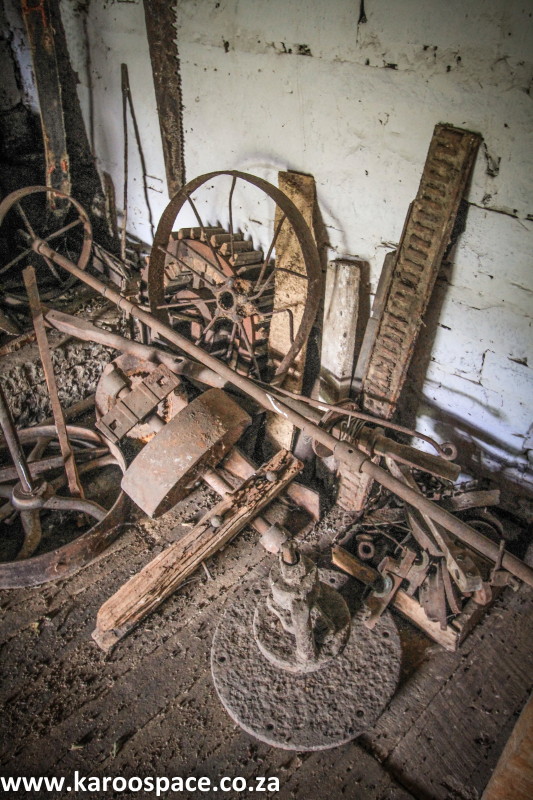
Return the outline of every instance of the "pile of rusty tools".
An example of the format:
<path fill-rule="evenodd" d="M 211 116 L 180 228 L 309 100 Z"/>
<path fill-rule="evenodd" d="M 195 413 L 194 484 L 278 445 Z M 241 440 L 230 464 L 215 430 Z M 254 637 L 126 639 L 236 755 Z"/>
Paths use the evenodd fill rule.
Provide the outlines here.
<path fill-rule="evenodd" d="M 221 498 L 185 533 L 129 579 L 99 608 L 93 638 L 104 651 L 113 647 L 213 555 L 249 524 L 259 535 L 262 546 L 277 559 L 266 579 L 263 566 L 222 617 L 212 644 L 212 675 L 221 702 L 236 722 L 259 739 L 284 749 L 311 750 L 332 747 L 354 738 L 375 721 L 394 692 L 400 669 L 401 643 L 389 609 L 396 609 L 448 650 L 455 650 L 502 587 L 533 586 L 533 569 L 508 551 L 497 520 L 486 509 L 500 500 L 496 490 L 475 490 L 433 502 L 417 476 L 451 487 L 461 474 L 453 445 L 443 444 L 389 421 L 405 375 L 417 330 L 406 327 L 402 366 L 380 419 L 370 407 L 370 381 L 363 380 L 363 409 L 351 399 L 330 406 L 282 387 L 310 333 L 321 300 L 320 260 L 314 238 L 300 211 L 286 195 L 258 178 L 233 171 L 203 175 L 179 191 L 161 218 L 147 272 L 140 278 L 123 273 L 119 290 L 86 270 L 91 248 L 91 228 L 83 208 L 73 202 L 74 218 L 57 233 L 82 229 L 78 263 L 53 246 L 54 233 L 40 236 L 21 204 L 41 191 L 69 203 L 69 198 L 54 190 L 35 187 L 8 196 L 0 205 L 0 223 L 16 210 L 25 251 L 5 267 L 12 268 L 23 256 L 41 257 L 50 274 L 64 286 L 76 278 L 121 310 L 130 323 L 131 339 L 66 313 L 41 306 L 34 267 L 24 269 L 27 298 L 54 414 L 54 425 L 16 432 L 4 394 L 0 393 L 1 423 L 14 466 L 0 469 L 0 489 L 6 500 L 3 519 L 19 512 L 24 536 L 18 559 L 0 565 L 0 587 L 33 585 L 71 574 L 101 552 L 120 530 L 128 497 L 151 519 L 163 516 L 203 482 Z M 333 570 L 320 570 L 296 545 L 295 535 L 320 519 L 319 495 L 296 481 L 305 464 L 284 446 L 259 468 L 236 446 L 266 412 L 303 433 L 317 459 L 334 464 L 339 482 L 339 506 L 357 512 L 359 518 L 332 550 Z M 45 328 L 109 346 L 121 353 L 104 368 L 95 395 L 97 432 L 67 426 L 59 401 Z M 265 257 L 233 229 L 232 200 L 237 180 L 253 186 L 276 203 L 274 235 Z M 429 162 L 453 144 L 464 167 L 442 212 L 427 259 L 426 294 L 444 248 L 478 140 L 453 129 L 438 129 Z M 97 524 L 61 548 L 35 555 L 41 539 L 41 512 L 74 510 L 80 525 L 90 516 Z M 218 177 L 230 178 L 229 230 L 204 225 L 190 195 Z M 87 498 L 79 475 L 112 462 L 122 470 L 121 491 L 109 511 Z M 307 282 L 308 292 L 296 325 L 291 311 L 275 301 L 276 274 L 281 270 Z M 300 271 L 278 267 L 271 257 L 285 223 L 301 253 Z M 271 319 L 283 311 L 288 321 L 287 351 L 269 361 L 263 345 Z M 426 439 L 436 454 L 391 439 L 389 429 Z M 198 226 L 173 230 L 177 214 L 188 203 Z M 368 502 L 373 481 L 390 494 L 388 506 Z M 126 438 L 134 442 L 137 453 L 127 466 L 118 448 Z M 371 350 L 381 346 L 379 338 L 368 343 L 373 380 L 384 389 Z M 395 271 L 406 269 L 411 256 L 400 248 Z M 46 453 L 57 438 L 61 456 Z M 27 441 L 34 446 L 27 456 L 23 448 Z M 349 678 L 364 673 L 364 682 Z M 58 492 L 67 483 L 68 496 Z"/>
<path fill-rule="evenodd" d="M 206 351 L 170 325 L 158 314 L 125 297 L 113 287 L 106 284 L 84 269 L 86 263 L 77 264 L 53 248 L 50 242 L 40 238 L 31 227 L 21 231 L 28 252 L 40 254 L 46 262 L 80 280 L 140 323 L 152 336 L 178 349 L 182 355 L 177 358 L 156 347 L 127 340 L 107 332 L 95 334 L 125 351 L 169 366 L 169 360 L 174 361 L 176 374 L 186 374 L 215 387 L 226 386 L 263 408 L 284 418 L 332 455 L 345 471 L 368 476 L 399 497 L 424 520 L 424 526 L 431 528 L 429 534 L 418 524 L 418 537 L 427 544 L 430 534 L 434 554 L 444 558 L 454 579 L 453 564 L 460 565 L 456 558 L 454 539 L 469 547 L 496 566 L 494 580 L 502 580 L 500 572 L 533 585 L 533 571 L 519 559 L 472 527 L 420 493 L 403 470 L 398 471 L 397 463 L 411 463 L 423 469 L 428 468 L 428 458 L 434 459 L 429 470 L 444 471 L 447 478 L 454 467 L 444 457 L 432 457 L 409 448 L 411 455 L 398 454 L 399 445 L 393 443 L 384 448 L 383 436 L 363 434 L 362 440 L 337 438 L 333 433 L 317 424 L 317 413 L 301 400 L 286 399 L 272 383 L 267 386 L 237 371 L 227 362 Z M 109 431 L 120 424 L 122 429 L 139 424 L 146 408 L 153 423 L 154 409 L 163 399 L 160 391 L 141 392 L 141 411 L 130 408 L 128 398 L 136 393 L 134 388 L 124 400 L 119 397 L 115 414 L 121 413 L 108 425 L 103 414 L 101 423 Z M 288 198 L 277 196 L 277 201 L 291 217 L 298 230 L 306 257 L 315 264 L 317 258 L 316 247 L 300 214 Z M 66 324 L 72 334 L 79 328 L 81 338 L 90 338 L 94 332 L 89 326 L 71 318 Z M 166 236 L 170 218 L 175 219 L 176 199 L 163 216 L 157 233 Z M 377 464 L 372 453 L 394 458 L 396 472 L 387 471 Z M 20 202 L 20 193 L 6 198 L 0 205 L 1 221 L 14 203 Z M 63 322 L 57 312 L 43 313 L 44 321 L 52 327 L 62 329 Z M 464 569 L 457 569 L 457 576 L 463 587 L 474 585 Z M 212 466 L 224 451 L 214 442 Z M 289 367 L 285 358 L 276 372 L 278 378 Z M 211 266 L 220 269 L 219 255 L 215 252 Z M 184 203 L 192 190 L 190 186 L 180 197 L 180 203 Z M 155 435 L 171 436 L 166 431 L 167 423 Z M 131 473 L 124 478 L 126 488 L 131 485 Z M 168 493 L 172 500 L 176 495 L 172 486 Z M 204 226 L 200 225 L 200 232 L 208 236 Z M 398 569 L 402 572 L 407 568 L 404 562 Z M 300 330 L 293 341 L 301 340 Z M 186 407 L 172 419 L 178 419 Z M 431 583 L 440 583 L 429 575 Z M 158 258 L 156 252 L 150 266 Z M 200 457 L 202 469 L 206 462 Z M 203 178 L 193 183 L 203 183 Z"/>

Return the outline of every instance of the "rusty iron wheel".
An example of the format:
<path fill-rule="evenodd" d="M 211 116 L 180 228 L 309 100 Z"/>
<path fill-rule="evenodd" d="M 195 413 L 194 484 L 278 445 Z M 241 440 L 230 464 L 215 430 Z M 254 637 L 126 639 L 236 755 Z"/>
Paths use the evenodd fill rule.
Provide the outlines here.
<path fill-rule="evenodd" d="M 21 277 L 22 268 L 32 262 L 38 272 L 42 300 L 51 300 L 63 293 L 77 281 L 73 276 L 63 277 L 52 262 L 32 250 L 31 241 L 37 236 L 50 243 L 59 252 L 75 262 L 80 269 L 86 269 L 92 246 L 92 227 L 87 214 L 82 205 L 72 197 L 52 188 L 43 186 L 30 186 L 13 192 L 6 196 L 0 204 L 0 236 L 3 240 L 1 248 L 11 253 L 18 249 L 17 254 L 0 265 L 0 276 L 5 294 L 14 305 L 25 306 L 27 301 Z"/>
<path fill-rule="evenodd" d="M 13 560 L 0 562 L 0 589 L 30 587 L 67 577 L 86 565 L 102 552 L 120 534 L 129 499 L 119 488 L 119 480 L 116 481 L 117 492 L 106 510 L 93 501 L 81 500 L 60 492 L 66 481 L 58 449 L 52 449 L 58 437 L 54 425 L 42 425 L 17 431 L 21 445 L 31 445 L 35 460 L 31 469 L 36 478 L 53 489 L 52 503 L 38 510 L 16 512 L 10 502 L 17 471 L 9 466 L 0 467 L 0 495 L 3 499 L 0 509 L 4 537 L 10 528 L 5 525 L 21 515 L 22 545 Z M 67 432 L 74 448 L 77 448 L 78 471 L 82 476 L 107 467 L 118 467 L 122 475 L 126 469 L 126 463 L 120 450 L 99 434 L 86 428 L 68 425 Z M 53 532 L 59 528 L 61 535 L 64 524 L 63 514 L 68 514 L 74 528 L 76 515 L 82 526 L 77 536 L 61 546 L 53 545 Z M 46 541 L 41 542 L 41 517 L 48 520 Z M 54 522 L 52 517 L 57 511 L 62 515 Z M 13 528 L 9 538 L 14 539 Z"/>
<path fill-rule="evenodd" d="M 237 171 L 219 171 L 203 175 L 190 182 L 177 193 L 164 211 L 157 229 L 147 274 L 148 296 L 151 311 L 162 320 L 174 325 L 194 341 L 241 372 L 260 379 L 267 377 L 280 384 L 309 335 L 317 313 L 321 295 L 322 277 L 319 255 L 311 232 L 302 215 L 288 197 L 276 187 L 259 177 Z M 295 327 L 291 306 L 274 308 L 275 253 L 277 240 L 283 225 L 291 226 L 299 244 L 306 272 L 291 273 L 307 284 L 306 302 L 300 324 Z M 289 351 L 281 356 L 280 362 L 267 376 L 266 349 L 270 321 L 273 314 L 287 313 L 291 330 Z M 235 208 L 239 202 L 249 210 L 247 220 L 261 228 L 260 235 L 264 235 L 263 223 L 250 217 L 249 209 L 258 205 L 272 223 L 272 233 L 265 242 L 264 250 L 257 249 L 244 237 L 253 233 L 241 219 L 244 231 L 234 230 Z M 197 208 L 210 202 L 209 214 L 225 218 L 224 226 L 204 223 Z M 229 189 L 227 204 L 212 211 L 215 195 L 225 195 L 220 184 L 226 182 Z M 186 219 L 190 226 L 183 227 Z"/>

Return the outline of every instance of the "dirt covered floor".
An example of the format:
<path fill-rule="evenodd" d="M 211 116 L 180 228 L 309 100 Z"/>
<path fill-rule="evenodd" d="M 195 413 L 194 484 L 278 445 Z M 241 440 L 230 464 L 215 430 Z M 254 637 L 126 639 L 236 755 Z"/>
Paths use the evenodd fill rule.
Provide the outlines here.
<path fill-rule="evenodd" d="M 457 654 L 446 653 L 396 616 L 402 642 L 403 673 L 397 693 L 375 726 L 358 740 L 330 751 L 303 753 L 274 749 L 252 738 L 233 723 L 218 701 L 210 675 L 210 649 L 213 632 L 231 595 L 271 559 L 259 545 L 256 532 L 247 529 L 187 581 L 185 585 L 107 655 L 91 639 L 99 606 L 162 548 L 188 531 L 199 513 L 217 498 L 205 489 L 199 489 L 165 517 L 155 522 L 132 510 L 118 540 L 98 561 L 66 580 L 34 589 L 0 592 L 1 726 L 0 774 L 4 776 L 65 776 L 69 786 L 77 769 L 83 776 L 198 776 L 208 776 L 216 785 L 223 776 L 244 777 L 249 787 L 257 787 L 256 778 L 279 778 L 279 798 L 362 798 L 404 800 L 411 797 L 471 800 L 479 797 L 530 691 L 533 672 L 533 644 L 530 637 L 533 596 L 529 589 L 504 593 Z M 344 523 L 343 515 L 334 511 L 306 537 L 306 548 L 326 564 L 329 545 Z M 255 797 L 250 790 L 183 794 L 187 796 Z M 113 797 L 156 796 L 148 793 L 109 791 L 90 796 Z M 12 797 L 76 797 L 76 793 L 21 793 Z"/>
<path fill-rule="evenodd" d="M 279 782 L 278 798 L 368 798 L 372 800 L 473 800 L 479 798 L 532 687 L 533 647 L 530 634 L 533 593 L 524 586 L 516 595 L 507 589 L 456 654 L 446 652 L 396 615 L 402 646 L 402 668 L 399 688 L 377 723 L 356 741 L 331 750 L 308 753 L 275 749 L 252 738 L 233 723 L 218 700 L 211 677 L 210 653 L 213 634 L 226 606 L 247 581 L 262 580 L 273 560 L 258 543 L 258 534 L 248 528 L 197 572 L 166 602 L 106 655 L 91 638 L 99 606 L 170 543 L 182 537 L 218 498 L 202 486 L 167 514 L 154 522 L 131 505 L 115 543 L 94 563 L 67 579 L 35 588 L 0 591 L 0 777 L 65 776 L 65 787 L 73 786 L 75 770 L 87 778 L 132 778 L 208 777 L 217 788 L 222 777 L 245 779 L 233 789 L 181 794 L 187 797 L 256 797 L 272 778 Z M 33 424 L 49 412 L 46 389 L 34 344 L 6 358 L 1 382 L 12 399 L 18 424 Z M 77 343 L 54 334 L 51 339 L 63 402 L 68 405 L 90 392 L 113 351 Z M 349 528 L 350 517 L 334 507 L 301 541 L 302 548 L 326 568 L 332 543 Z M 6 791 L 5 797 L 155 797 L 155 791 L 25 792 Z M 43 547 L 65 543 L 74 534 L 65 523 L 45 532 Z M 16 537 L 7 531 L 0 542 L 0 560 L 10 560 L 16 554 Z M 104 473 L 104 491 L 118 490 L 119 471 Z M 95 425 L 90 414 L 75 424 Z M 135 447 L 128 443 L 123 449 L 130 460 Z M 21 402 L 29 393 L 34 403 Z"/>

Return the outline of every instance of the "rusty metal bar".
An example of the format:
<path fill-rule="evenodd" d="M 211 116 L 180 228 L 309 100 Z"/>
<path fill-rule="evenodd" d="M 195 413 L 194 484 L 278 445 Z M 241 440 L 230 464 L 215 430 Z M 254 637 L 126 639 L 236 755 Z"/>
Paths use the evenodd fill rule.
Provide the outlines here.
<path fill-rule="evenodd" d="M 27 494 L 34 492 L 34 485 L 30 470 L 15 427 L 3 389 L 0 384 L 0 424 L 23 490 Z"/>
<path fill-rule="evenodd" d="M 55 424 L 68 482 L 69 490 L 73 496 L 83 498 L 83 489 L 80 482 L 73 452 L 68 439 L 63 411 L 60 403 L 44 321 L 43 312 L 38 291 L 35 269 L 29 265 L 23 272 L 24 281 L 26 288 L 41 360 L 49 393 Z"/>
<path fill-rule="evenodd" d="M 252 398 L 265 409 L 271 410 L 284 417 L 294 425 L 330 450 L 339 461 L 343 462 L 354 472 L 367 474 L 406 502 L 426 514 L 471 547 L 493 561 L 499 557 L 499 550 L 497 545 L 447 511 L 403 484 L 370 460 L 368 456 L 348 442 L 338 440 L 304 416 L 306 412 L 305 406 L 300 412 L 290 407 L 275 395 L 261 388 L 253 381 L 235 372 L 228 366 L 202 350 L 176 331 L 144 310 L 98 279 L 80 269 L 66 258 L 57 253 L 43 240 L 35 239 L 31 242 L 33 251 L 49 258 L 101 294 L 127 313 L 131 314 L 165 339 L 205 365 Z M 503 553 L 502 566 L 527 584 L 533 587 L 533 569 L 510 553 Z"/>
<path fill-rule="evenodd" d="M 218 374 L 202 365 L 183 358 L 177 358 L 154 347 L 124 337 L 111 331 L 98 327 L 84 319 L 54 310 L 48 310 L 45 315 L 45 322 L 55 329 L 85 341 L 95 342 L 134 356 L 142 360 L 164 364 L 173 372 L 213 387 L 223 388 L 227 383 Z"/>

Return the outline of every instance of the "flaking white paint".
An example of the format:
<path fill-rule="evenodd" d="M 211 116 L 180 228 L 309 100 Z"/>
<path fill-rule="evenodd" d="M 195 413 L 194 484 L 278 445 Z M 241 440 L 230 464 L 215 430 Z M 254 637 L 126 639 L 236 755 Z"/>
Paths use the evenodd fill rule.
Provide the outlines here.
<path fill-rule="evenodd" d="M 444 299 L 432 348 L 419 417 L 422 427 L 473 442 L 475 461 L 510 460 L 524 482 L 526 463 L 520 452 L 532 420 L 531 331 L 533 198 L 531 191 L 533 156 L 532 79 L 532 3 L 525 0 L 400 0 L 365 0 L 366 22 L 359 22 L 360 3 L 349 0 L 181 0 L 177 5 L 177 39 L 181 63 L 187 177 L 220 168 L 248 170 L 275 183 L 278 169 L 291 169 L 314 174 L 322 214 L 330 239 L 329 258 L 357 256 L 369 261 L 371 285 L 374 290 L 386 250 L 399 240 L 408 205 L 415 195 L 434 125 L 442 121 L 481 132 L 485 141 L 473 173 L 467 222 L 439 291 Z M 164 170 L 141 2 L 92 2 L 89 9 L 88 24 L 96 151 L 100 166 L 113 174 L 117 187 L 121 187 L 122 154 L 120 62 L 127 62 L 149 173 L 155 177 L 154 186 L 165 189 Z M 150 238 L 138 160 L 132 152 L 130 229 L 142 238 Z M 156 222 L 167 200 L 165 191 L 149 190 L 153 215 Z M 239 219 L 246 231 L 250 214 L 247 208 Z M 215 205 L 211 216 L 225 216 Z"/>

